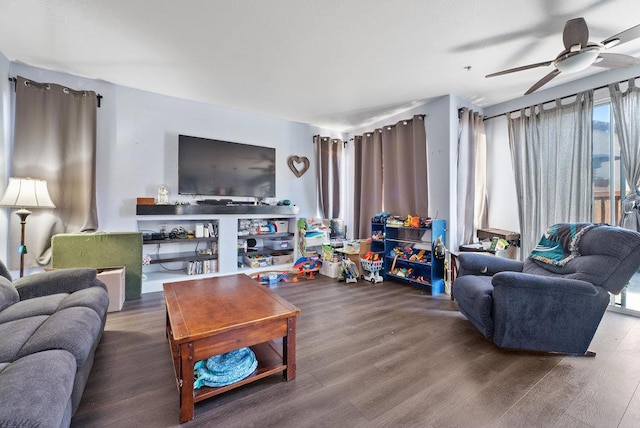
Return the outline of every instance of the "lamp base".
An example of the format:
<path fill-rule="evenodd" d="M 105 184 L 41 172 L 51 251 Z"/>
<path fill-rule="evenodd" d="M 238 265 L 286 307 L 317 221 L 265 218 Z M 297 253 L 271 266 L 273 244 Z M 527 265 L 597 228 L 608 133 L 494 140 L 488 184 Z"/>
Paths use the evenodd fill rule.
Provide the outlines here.
<path fill-rule="evenodd" d="M 20 245 L 18 248 L 18 252 L 20 255 L 20 277 L 23 277 L 24 273 L 24 255 L 28 252 L 25 243 L 25 233 L 26 219 L 32 212 L 24 208 L 22 208 L 16 211 L 16 215 L 18 215 L 21 221 L 21 238 Z"/>

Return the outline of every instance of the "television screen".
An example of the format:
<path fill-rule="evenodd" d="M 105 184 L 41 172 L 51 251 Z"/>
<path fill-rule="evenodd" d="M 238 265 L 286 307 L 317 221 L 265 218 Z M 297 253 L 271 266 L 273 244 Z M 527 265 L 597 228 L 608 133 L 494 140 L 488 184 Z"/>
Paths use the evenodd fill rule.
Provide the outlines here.
<path fill-rule="evenodd" d="M 232 197 L 255 197 L 262 198 L 275 197 L 275 148 L 264 147 L 219 140 L 179 135 L 178 144 L 178 190 L 179 194 Z"/>

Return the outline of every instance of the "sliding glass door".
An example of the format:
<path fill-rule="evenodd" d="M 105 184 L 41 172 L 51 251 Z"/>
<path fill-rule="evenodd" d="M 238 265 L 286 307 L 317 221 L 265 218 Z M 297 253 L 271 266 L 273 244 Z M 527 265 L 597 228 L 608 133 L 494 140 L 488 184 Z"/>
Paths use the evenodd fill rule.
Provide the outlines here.
<path fill-rule="evenodd" d="M 625 195 L 629 193 L 629 188 L 624 177 L 623 165 L 620 159 L 620 148 L 614 131 L 613 120 L 610 103 L 606 102 L 598 104 L 594 107 L 593 120 L 593 175 L 594 179 L 593 216 L 593 221 L 597 223 L 606 223 L 612 225 L 619 225 L 622 214 L 622 203 Z M 624 312 L 640 315 L 640 273 L 636 273 L 627 286 L 618 296 L 612 296 L 611 303 L 612 307 Z"/>

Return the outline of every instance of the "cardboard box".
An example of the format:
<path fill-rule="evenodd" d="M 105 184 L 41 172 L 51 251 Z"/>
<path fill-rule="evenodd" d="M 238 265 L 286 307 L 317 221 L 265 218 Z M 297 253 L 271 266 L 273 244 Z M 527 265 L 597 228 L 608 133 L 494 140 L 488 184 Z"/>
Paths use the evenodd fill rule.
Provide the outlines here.
<path fill-rule="evenodd" d="M 104 282 L 108 290 L 109 300 L 108 312 L 120 311 L 122 309 L 125 298 L 125 267 L 115 267 L 111 268 L 107 268 L 97 269 L 98 273 L 97 278 L 103 282 Z"/>
<path fill-rule="evenodd" d="M 371 240 L 370 238 L 365 240 L 360 241 L 359 245 L 359 249 L 358 251 L 360 255 L 361 256 L 371 251 Z"/>
<path fill-rule="evenodd" d="M 155 203 L 155 199 L 152 197 L 139 197 L 136 199 L 137 205 L 154 205 Z"/>
<path fill-rule="evenodd" d="M 365 254 L 371 250 L 371 238 L 363 240 L 345 240 L 343 243 L 343 247 L 347 252 L 352 253 L 357 253 L 361 255 Z"/>
<path fill-rule="evenodd" d="M 97 278 L 104 283 L 107 288 L 109 300 L 108 312 L 120 311 L 122 309 L 125 298 L 125 275 L 126 267 L 112 267 L 108 268 L 100 268 L 96 269 L 97 273 Z M 64 268 L 53 268 L 45 267 L 43 271 L 49 272 Z"/>

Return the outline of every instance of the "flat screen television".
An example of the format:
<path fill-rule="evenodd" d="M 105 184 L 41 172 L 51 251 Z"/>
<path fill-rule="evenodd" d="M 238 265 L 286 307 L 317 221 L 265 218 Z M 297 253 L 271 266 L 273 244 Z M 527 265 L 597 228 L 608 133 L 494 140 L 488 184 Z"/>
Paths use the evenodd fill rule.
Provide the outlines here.
<path fill-rule="evenodd" d="M 178 193 L 201 196 L 244 197 L 269 198 L 275 197 L 275 148 L 265 147 L 226 141 L 182 135 L 178 137 Z"/>

